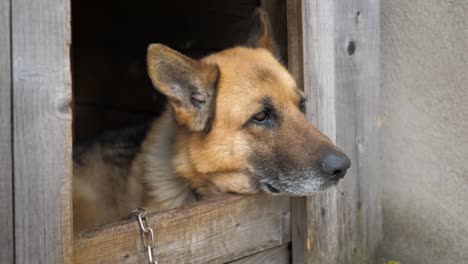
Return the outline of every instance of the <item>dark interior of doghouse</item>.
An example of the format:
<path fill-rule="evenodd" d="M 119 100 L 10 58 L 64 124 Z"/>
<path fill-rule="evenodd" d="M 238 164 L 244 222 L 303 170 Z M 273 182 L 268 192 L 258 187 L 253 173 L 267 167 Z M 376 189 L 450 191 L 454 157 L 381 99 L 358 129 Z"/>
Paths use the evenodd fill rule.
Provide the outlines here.
<path fill-rule="evenodd" d="M 265 5 L 261 0 L 213 0 L 195 1 L 185 0 L 173 1 L 141 0 L 137 1 L 107 0 L 94 1 L 90 0 L 73 0 L 72 5 L 72 59 L 74 114 L 73 131 L 75 142 L 88 138 L 101 131 L 132 125 L 158 115 L 165 107 L 165 98 L 154 90 L 147 74 L 145 58 L 147 46 L 151 43 L 162 43 L 194 58 L 199 58 L 209 53 L 240 44 L 246 39 L 252 22 L 252 14 L 256 6 Z M 272 19 L 275 29 L 280 46 L 284 47 L 285 31 L 285 1 L 265 1 L 276 16 Z M 275 21 L 283 21 L 279 24 L 275 26 Z"/>

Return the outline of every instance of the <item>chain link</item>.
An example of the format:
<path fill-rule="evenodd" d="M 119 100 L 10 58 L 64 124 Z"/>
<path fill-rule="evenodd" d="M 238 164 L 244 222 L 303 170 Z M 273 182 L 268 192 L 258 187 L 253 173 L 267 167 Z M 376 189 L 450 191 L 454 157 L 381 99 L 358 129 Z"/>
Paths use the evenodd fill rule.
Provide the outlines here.
<path fill-rule="evenodd" d="M 154 258 L 154 250 L 155 242 L 153 229 L 149 227 L 146 218 L 146 211 L 142 208 L 138 208 L 134 210 L 133 209 L 132 214 L 137 217 L 137 220 L 140 228 L 142 240 L 144 245 L 147 249 L 148 255 L 148 259 L 150 264 L 158 264 L 158 263 Z"/>

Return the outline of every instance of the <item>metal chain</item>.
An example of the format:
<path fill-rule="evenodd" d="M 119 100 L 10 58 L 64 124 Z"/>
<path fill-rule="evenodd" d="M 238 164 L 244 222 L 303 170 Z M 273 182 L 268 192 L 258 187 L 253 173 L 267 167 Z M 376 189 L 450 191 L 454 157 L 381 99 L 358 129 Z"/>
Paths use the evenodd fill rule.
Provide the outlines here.
<path fill-rule="evenodd" d="M 140 228 L 142 240 L 144 245 L 147 249 L 148 255 L 148 259 L 150 264 L 158 264 L 158 263 L 154 258 L 154 250 L 155 242 L 153 229 L 149 227 L 146 218 L 146 213 L 145 209 L 141 208 L 138 208 L 134 210 L 133 209 L 132 214 L 137 217 L 137 220 Z"/>

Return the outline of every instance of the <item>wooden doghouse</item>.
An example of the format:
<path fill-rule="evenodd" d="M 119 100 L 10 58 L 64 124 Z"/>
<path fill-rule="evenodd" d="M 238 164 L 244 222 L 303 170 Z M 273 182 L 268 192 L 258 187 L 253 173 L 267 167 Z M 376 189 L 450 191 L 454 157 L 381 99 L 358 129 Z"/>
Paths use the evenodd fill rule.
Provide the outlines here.
<path fill-rule="evenodd" d="M 355 0 L 351 1 L 319 0 L 164 1 L 148 0 L 143 1 L 39 0 L 0 0 L 0 236 L 0 263 L 146 263 L 148 254 L 142 243 L 137 221 L 131 220 L 104 226 L 73 241 L 71 188 L 72 174 L 72 143 L 103 129 L 117 127 L 157 115 L 164 105 L 164 99 L 153 90 L 145 70 L 145 51 L 149 43 L 164 43 L 194 57 L 242 43 L 248 30 L 253 9 L 261 4 L 269 12 L 287 65 L 308 96 L 308 117 L 350 156 L 353 164 L 346 178 L 337 188 L 306 198 L 272 197 L 263 195 L 243 196 L 201 202 L 195 205 L 149 215 L 148 223 L 155 231 L 156 243 L 155 254 L 159 263 L 335 263 L 371 263 L 380 234 L 379 180 L 376 170 L 379 75 L 379 0 Z"/>

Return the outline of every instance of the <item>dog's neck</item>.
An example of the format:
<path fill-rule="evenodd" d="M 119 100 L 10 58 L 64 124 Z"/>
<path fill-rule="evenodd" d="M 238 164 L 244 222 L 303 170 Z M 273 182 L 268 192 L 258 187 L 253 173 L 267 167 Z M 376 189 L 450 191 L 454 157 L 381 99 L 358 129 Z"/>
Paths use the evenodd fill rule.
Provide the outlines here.
<path fill-rule="evenodd" d="M 141 152 L 135 162 L 139 162 L 133 167 L 140 168 L 136 172 L 143 185 L 143 191 L 145 194 L 143 198 L 143 206 L 156 210 L 170 209 L 186 203 L 195 200 L 194 196 L 190 187 L 185 180 L 176 175 L 173 165 L 174 149 L 174 143 L 176 124 L 171 110 L 166 110 L 159 118 L 154 120 L 142 145 Z"/>

